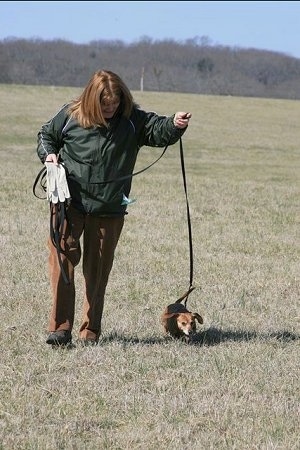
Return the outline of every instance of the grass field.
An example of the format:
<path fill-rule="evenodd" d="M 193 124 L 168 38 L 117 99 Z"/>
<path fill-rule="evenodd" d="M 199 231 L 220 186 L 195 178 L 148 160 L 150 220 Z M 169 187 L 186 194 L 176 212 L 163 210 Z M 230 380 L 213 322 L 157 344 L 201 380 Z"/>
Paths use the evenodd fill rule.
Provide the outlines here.
<path fill-rule="evenodd" d="M 76 272 L 77 300 L 73 350 L 54 350 L 45 344 L 51 302 L 47 271 L 48 203 L 33 196 L 32 185 L 41 165 L 36 154 L 36 136 L 41 126 L 66 102 L 80 93 L 78 89 L 51 87 L 0 85 L 1 220 L 0 225 L 1 264 L 0 305 L 1 318 L 0 401 L 0 449 L 83 450 L 105 449 L 164 450 L 298 450 L 300 446 L 299 428 L 300 410 L 299 355 L 300 286 L 299 282 L 300 168 L 300 101 L 295 101 L 160 93 L 134 92 L 135 100 L 145 109 L 168 115 L 178 110 L 192 111 L 193 117 L 183 140 L 193 240 L 195 290 L 188 299 L 188 307 L 204 316 L 204 326 L 199 326 L 194 345 L 188 345 L 165 337 L 159 319 L 164 308 L 184 293 L 189 285 L 189 250 L 185 199 L 180 166 L 179 145 L 174 145 L 154 167 L 134 178 L 131 196 L 138 200 L 129 208 L 107 291 L 103 322 L 103 334 L 98 346 L 85 348 L 75 344 L 81 316 L 83 289 L 81 267 Z M 143 148 L 135 169 L 143 168 L 157 157 L 162 150 Z"/>

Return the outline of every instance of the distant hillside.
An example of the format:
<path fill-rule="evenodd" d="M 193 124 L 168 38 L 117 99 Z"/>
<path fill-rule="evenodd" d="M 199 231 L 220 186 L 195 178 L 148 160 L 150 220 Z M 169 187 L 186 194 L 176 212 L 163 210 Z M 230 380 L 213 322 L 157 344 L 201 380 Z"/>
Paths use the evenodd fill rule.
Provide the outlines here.
<path fill-rule="evenodd" d="M 205 38 L 194 38 L 181 43 L 171 40 L 155 41 L 146 37 L 133 44 L 125 44 L 121 41 L 95 41 L 85 45 L 72 43 L 64 40 L 47 41 L 36 39 L 27 40 L 11 38 L 0 41 L 0 83 L 11 84 L 50 85 L 78 87 L 84 86 L 94 71 L 103 68 L 117 72 L 132 90 L 158 91 L 253 97 L 300 99 L 300 59 L 280 53 L 260 50 L 210 45 Z"/>

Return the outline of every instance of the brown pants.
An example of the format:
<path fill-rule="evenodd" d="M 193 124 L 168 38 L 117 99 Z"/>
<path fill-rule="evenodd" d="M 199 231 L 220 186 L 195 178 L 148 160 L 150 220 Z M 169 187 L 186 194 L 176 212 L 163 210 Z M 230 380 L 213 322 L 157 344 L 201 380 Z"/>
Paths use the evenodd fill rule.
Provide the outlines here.
<path fill-rule="evenodd" d="M 82 321 L 79 333 L 79 337 L 83 339 L 98 339 L 100 335 L 105 292 L 110 272 L 113 266 L 114 254 L 124 223 L 124 217 L 110 218 L 99 218 L 83 214 L 71 206 L 67 210 L 67 220 L 64 224 L 64 231 L 61 243 L 62 252 L 61 257 L 64 270 L 70 283 L 66 284 L 62 276 L 56 249 L 49 237 L 48 246 L 50 251 L 49 260 L 49 268 L 53 302 L 49 323 L 48 331 L 67 330 L 72 330 L 74 321 L 75 307 L 75 297 L 74 268 L 80 263 L 81 255 L 80 237 L 83 233 L 83 258 L 82 263 L 85 286 Z"/>

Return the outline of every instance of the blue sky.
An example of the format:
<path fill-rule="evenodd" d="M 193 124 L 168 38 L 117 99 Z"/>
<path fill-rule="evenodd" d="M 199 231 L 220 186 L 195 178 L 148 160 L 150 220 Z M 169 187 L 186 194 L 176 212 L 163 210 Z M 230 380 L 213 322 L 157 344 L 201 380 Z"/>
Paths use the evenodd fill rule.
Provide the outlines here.
<path fill-rule="evenodd" d="M 172 39 L 180 42 L 197 37 L 208 37 L 211 44 L 242 48 L 253 48 L 285 53 L 300 59 L 300 1 L 161 1 L 14 1 L 0 1 L 0 40 L 10 37 L 25 38 L 39 38 L 45 40 L 60 38 L 76 43 L 88 43 L 94 40 L 120 40 L 126 43 L 133 43 L 146 36 L 155 40 Z"/>

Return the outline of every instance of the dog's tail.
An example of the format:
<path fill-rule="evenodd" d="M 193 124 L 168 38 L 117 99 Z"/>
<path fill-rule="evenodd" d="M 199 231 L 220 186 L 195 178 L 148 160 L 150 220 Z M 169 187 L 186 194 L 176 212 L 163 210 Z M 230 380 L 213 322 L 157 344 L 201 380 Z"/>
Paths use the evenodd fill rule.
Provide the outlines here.
<path fill-rule="evenodd" d="M 180 303 L 189 296 L 189 295 L 195 288 L 195 286 L 191 286 L 185 294 L 178 299 L 175 303 Z"/>

